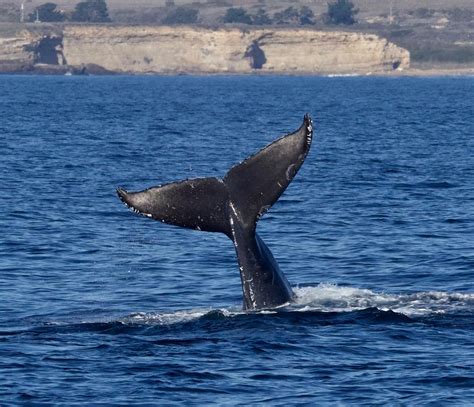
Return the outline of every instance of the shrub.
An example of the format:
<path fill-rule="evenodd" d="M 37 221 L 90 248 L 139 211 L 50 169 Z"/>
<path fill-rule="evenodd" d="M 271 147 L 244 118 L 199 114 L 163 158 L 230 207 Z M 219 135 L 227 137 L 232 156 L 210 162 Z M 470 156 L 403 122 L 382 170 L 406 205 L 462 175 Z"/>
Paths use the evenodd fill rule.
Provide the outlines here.
<path fill-rule="evenodd" d="M 355 16 L 359 11 L 358 9 L 354 9 L 354 4 L 349 0 L 338 0 L 332 3 L 328 3 L 328 9 L 327 16 L 329 24 L 346 25 L 353 25 L 356 21 Z"/>
<path fill-rule="evenodd" d="M 256 14 L 251 17 L 253 25 L 268 25 L 272 24 L 272 20 L 271 19 L 263 8 L 259 8 L 256 13 Z"/>
<path fill-rule="evenodd" d="M 298 10 L 292 6 L 291 6 L 280 12 L 275 13 L 274 15 L 274 19 L 277 25 L 278 24 L 299 24 L 300 20 L 299 21 L 300 18 Z"/>
<path fill-rule="evenodd" d="M 244 8 L 228 8 L 223 19 L 224 24 L 225 23 L 233 23 L 248 24 L 252 24 L 252 19 L 251 17 Z"/>
<path fill-rule="evenodd" d="M 299 15 L 300 24 L 305 25 L 311 25 L 315 24 L 313 11 L 308 7 L 307 6 L 303 6 L 300 10 L 300 17 Z"/>
<path fill-rule="evenodd" d="M 105 0 L 87 0 L 77 4 L 73 12 L 71 17 L 72 21 L 83 22 L 109 22 L 110 20 L 108 13 L 107 5 Z"/>
<path fill-rule="evenodd" d="M 309 7 L 305 6 L 301 7 L 299 10 L 292 6 L 291 6 L 280 12 L 274 13 L 274 20 L 276 24 L 285 25 L 298 25 L 315 24 L 314 19 L 314 13 Z"/>
<path fill-rule="evenodd" d="M 178 7 L 170 12 L 163 20 L 162 23 L 170 25 L 189 24 L 193 24 L 197 23 L 199 11 L 196 9 L 182 6 L 184 7 Z"/>

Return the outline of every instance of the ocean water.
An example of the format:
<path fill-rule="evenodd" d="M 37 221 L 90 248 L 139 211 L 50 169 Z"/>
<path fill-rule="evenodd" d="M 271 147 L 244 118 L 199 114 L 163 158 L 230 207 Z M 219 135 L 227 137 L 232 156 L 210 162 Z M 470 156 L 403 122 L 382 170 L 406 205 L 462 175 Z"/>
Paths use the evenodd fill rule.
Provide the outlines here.
<path fill-rule="evenodd" d="M 0 76 L 0 404 L 173 405 L 474 405 L 474 78 L 452 78 L 204 77 L 64 77 Z M 273 311 L 243 313 L 239 273 L 232 242 L 222 235 L 179 229 L 132 214 L 116 199 L 115 188 L 120 185 L 132 191 L 187 177 L 223 176 L 230 167 L 278 137 L 298 128 L 306 111 L 314 118 L 315 138 L 308 158 L 286 193 L 260 221 L 257 231 L 270 248 L 297 293 L 296 303 Z"/>

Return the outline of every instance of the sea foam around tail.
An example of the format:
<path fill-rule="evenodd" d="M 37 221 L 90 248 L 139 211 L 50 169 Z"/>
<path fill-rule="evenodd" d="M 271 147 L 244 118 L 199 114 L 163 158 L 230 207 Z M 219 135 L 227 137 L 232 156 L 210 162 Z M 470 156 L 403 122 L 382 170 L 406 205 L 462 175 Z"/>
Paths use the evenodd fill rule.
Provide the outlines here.
<path fill-rule="evenodd" d="M 412 293 L 408 294 L 396 294 L 377 292 L 367 289 L 343 286 L 327 283 L 321 283 L 315 286 L 295 287 L 295 302 L 275 309 L 258 311 L 250 314 L 270 314 L 286 312 L 300 312 L 343 313 L 353 312 L 371 308 L 377 309 L 381 311 L 390 311 L 410 317 L 421 317 L 442 314 L 449 314 L 470 313 L 474 312 L 474 293 L 454 293 L 434 291 Z M 175 311 L 162 313 L 135 313 L 118 320 L 126 324 L 138 324 L 169 325 L 188 322 L 202 318 L 229 318 L 249 314 L 237 306 L 233 308 L 211 309 L 207 308 Z"/>

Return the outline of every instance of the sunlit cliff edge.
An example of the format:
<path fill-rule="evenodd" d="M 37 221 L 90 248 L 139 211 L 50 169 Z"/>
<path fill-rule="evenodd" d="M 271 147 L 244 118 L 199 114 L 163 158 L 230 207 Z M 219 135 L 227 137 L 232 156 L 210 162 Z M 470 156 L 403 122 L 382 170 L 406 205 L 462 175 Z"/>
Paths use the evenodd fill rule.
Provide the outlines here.
<path fill-rule="evenodd" d="M 351 74 L 385 73 L 409 68 L 410 56 L 408 51 L 374 34 L 332 31 L 317 31 L 309 29 L 269 28 L 245 30 L 237 28 L 214 29 L 195 27 L 84 25 L 40 26 L 31 24 L 0 31 L 0 72 L 33 72 L 37 71 L 54 72 L 92 73 L 109 72 L 142 74 L 151 73 L 163 74 L 184 73 L 262 73 Z"/>

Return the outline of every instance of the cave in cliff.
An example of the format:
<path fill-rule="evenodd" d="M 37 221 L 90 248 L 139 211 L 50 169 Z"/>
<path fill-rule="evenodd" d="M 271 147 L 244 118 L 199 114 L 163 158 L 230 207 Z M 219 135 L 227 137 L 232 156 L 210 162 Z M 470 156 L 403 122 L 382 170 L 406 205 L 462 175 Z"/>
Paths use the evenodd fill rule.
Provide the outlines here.
<path fill-rule="evenodd" d="M 34 56 L 35 63 L 39 63 L 53 65 L 67 65 L 62 51 L 63 47 L 62 41 L 62 37 L 53 37 L 45 36 L 38 42 L 34 50 L 35 58 Z"/>
<path fill-rule="evenodd" d="M 247 49 L 244 56 L 250 59 L 250 65 L 252 69 L 262 69 L 263 65 L 267 62 L 266 57 L 264 52 L 260 47 L 257 41 L 254 41 Z"/>

